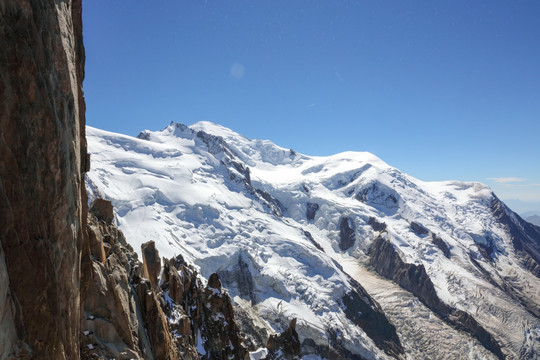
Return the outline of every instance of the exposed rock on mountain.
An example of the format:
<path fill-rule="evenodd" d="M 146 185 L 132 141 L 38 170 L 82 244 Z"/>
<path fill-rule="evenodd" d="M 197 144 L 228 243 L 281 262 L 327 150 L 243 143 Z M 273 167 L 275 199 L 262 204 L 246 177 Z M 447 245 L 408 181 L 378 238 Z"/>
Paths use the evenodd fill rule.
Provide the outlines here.
<path fill-rule="evenodd" d="M 162 283 L 163 295 L 166 303 L 164 308 L 174 332 L 181 355 L 185 358 L 220 359 L 242 359 L 249 358 L 242 334 L 236 324 L 231 300 L 228 294 L 223 289 L 218 275 L 214 273 L 209 277 L 208 284 L 204 286 L 196 270 L 185 262 L 181 255 L 164 262 Z"/>
<path fill-rule="evenodd" d="M 494 216 L 504 227 L 511 237 L 512 244 L 523 265 L 536 276 L 540 278 L 540 228 L 525 221 L 520 217 L 509 209 L 495 196 L 494 196 L 490 207 Z"/>
<path fill-rule="evenodd" d="M 143 276 L 148 279 L 149 279 L 153 289 L 157 289 L 159 285 L 158 282 L 158 278 L 160 274 L 161 266 L 161 260 L 159 256 L 159 253 L 155 247 L 155 243 L 153 241 L 149 241 L 141 246 L 141 250 L 143 259 Z"/>
<path fill-rule="evenodd" d="M 342 251 L 346 250 L 353 246 L 355 242 L 355 231 L 351 220 L 347 217 L 343 217 L 340 221 L 340 241 L 339 246 Z"/>
<path fill-rule="evenodd" d="M 98 355 L 107 358 L 153 358 L 152 345 L 149 338 L 150 334 L 156 333 L 152 327 L 148 328 L 144 320 L 145 316 L 148 311 L 145 305 L 152 302 L 146 299 L 146 293 L 142 292 L 143 298 L 139 298 L 138 288 L 146 287 L 146 283 L 141 280 L 142 267 L 137 258 L 137 254 L 127 246 L 123 234 L 112 225 L 104 220 L 98 220 L 96 214 L 101 214 L 96 211 L 89 214 L 88 224 L 89 236 L 88 241 L 83 248 L 81 268 L 81 298 L 83 311 L 81 325 L 82 334 L 81 339 L 81 358 L 91 359 Z M 98 202 L 104 204 L 103 199 Z M 99 208 L 95 206 L 91 209 Z M 137 285 L 142 282 L 141 286 Z"/>
<path fill-rule="evenodd" d="M 487 331 L 469 314 L 463 311 L 453 309 L 448 305 L 441 301 L 437 294 L 433 284 L 426 271 L 423 265 L 405 264 L 390 242 L 379 236 L 373 244 L 369 252 L 370 258 L 370 264 L 375 268 L 378 273 L 387 278 L 393 280 L 398 284 L 418 297 L 425 305 L 451 324 L 459 329 L 470 333 L 478 339 L 481 344 L 500 358 L 504 358 L 499 345 Z M 422 231 L 423 235 L 427 234 L 427 231 Z"/>
<path fill-rule="evenodd" d="M 348 152 L 327 157 L 313 157 L 291 152 L 268 141 L 248 139 L 220 126 L 205 121 L 189 126 L 173 123 L 160 132 L 144 131 L 139 139 L 88 128 L 93 167 L 88 177 L 88 192 L 105 196 L 117 206 L 117 222 L 135 248 L 152 239 L 160 253 L 170 258 L 180 253 L 208 279 L 215 272 L 232 299 L 240 330 L 253 334 L 253 340 L 263 345 L 269 334 L 286 332 L 291 318 L 298 318 L 295 328 L 303 354 L 337 359 L 356 358 L 382 359 L 392 357 L 437 358 L 459 358 L 464 355 L 484 359 L 533 357 L 540 353 L 540 323 L 538 312 L 540 280 L 537 276 L 539 234 L 534 226 L 523 222 L 496 198 L 488 187 L 479 183 L 443 182 L 424 182 L 402 173 L 371 154 Z M 171 288 L 171 298 L 180 292 Z"/>
<path fill-rule="evenodd" d="M 89 242 L 83 250 L 81 295 L 84 310 L 82 323 L 81 358 L 92 359 L 97 357 L 125 359 L 132 358 L 159 359 L 245 359 L 249 357 L 243 338 L 236 324 L 231 299 L 224 290 L 217 274 L 211 275 L 206 286 L 194 268 L 186 263 L 180 255 L 164 262 L 163 269 L 153 242 L 144 243 L 141 250 L 148 262 L 140 263 L 136 254 L 127 243 L 122 233 L 115 226 L 96 216 L 101 206 L 93 206 L 89 217 Z M 145 279 L 145 274 L 149 275 L 152 280 Z M 104 205 L 104 200 L 99 200 L 100 205 Z M 105 253 L 105 262 L 101 258 Z"/>
<path fill-rule="evenodd" d="M 0 359 L 91 359 L 95 358 L 194 359 L 293 359 L 302 355 L 332 359 L 444 358 L 533 359 L 540 355 L 540 228 L 522 220 L 481 183 L 424 182 L 402 173 L 371 154 L 350 152 L 327 157 L 309 157 L 262 140 L 250 140 L 215 124 L 202 122 L 189 127 L 173 123 L 161 132 L 142 132 L 138 139 L 88 128 L 93 164 L 86 183 L 94 203 L 89 214 L 82 176 L 90 169 L 86 151 L 82 83 L 84 72 L 80 1 L 5 0 L 0 5 L 0 242 Z"/>
<path fill-rule="evenodd" d="M 84 106 L 82 83 L 84 75 L 84 51 L 82 41 L 81 1 L 4 0 L 0 6 L 0 153 L 0 358 L 76 359 L 79 355 L 80 306 L 79 301 L 79 265 L 81 241 L 86 230 L 85 195 L 83 176 L 89 165 L 86 152 Z"/>
<path fill-rule="evenodd" d="M 309 220 L 313 220 L 315 217 L 316 213 L 319 208 L 319 205 L 316 203 L 312 203 L 308 202 L 307 204 L 306 202 L 306 218 Z"/>
<path fill-rule="evenodd" d="M 296 324 L 297 320 L 293 319 L 287 329 L 283 333 L 270 336 L 266 345 L 269 352 L 265 359 L 270 360 L 276 360 L 280 359 L 287 360 L 294 360 L 299 359 L 301 352 L 300 342 L 296 330 Z"/>
<path fill-rule="evenodd" d="M 236 326 L 230 299 L 213 277 L 209 287 L 204 287 L 199 278 L 193 279 L 186 290 L 178 272 L 169 267 L 166 273 L 175 299 L 196 299 L 198 308 L 186 308 L 190 314 L 173 324 L 162 309 L 169 309 L 166 295 L 159 286 L 161 267 L 158 252 L 149 242 L 143 249 L 144 266 L 115 224 L 113 206 L 108 200 L 96 199 L 88 215 L 86 191 L 82 185 L 83 175 L 89 169 L 89 157 L 86 152 L 83 92 L 84 61 L 80 1 L 37 1 L 7 0 L 0 4 L 0 166 L 0 315 L 0 359 L 86 359 L 105 358 L 128 359 L 200 359 L 200 349 L 207 359 L 244 359 L 247 354 Z M 179 333 L 173 333 L 169 327 L 180 324 Z M 203 345 L 197 335 L 202 333 L 208 339 Z"/>

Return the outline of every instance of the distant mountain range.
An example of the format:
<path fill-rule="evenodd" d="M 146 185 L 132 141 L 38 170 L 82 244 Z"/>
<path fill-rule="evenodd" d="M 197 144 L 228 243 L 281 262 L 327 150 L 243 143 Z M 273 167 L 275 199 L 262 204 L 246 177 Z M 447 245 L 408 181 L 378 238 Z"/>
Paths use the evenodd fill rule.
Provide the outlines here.
<path fill-rule="evenodd" d="M 296 327 L 305 359 L 375 359 L 396 358 L 429 359 L 492 358 L 531 359 L 540 357 L 540 228 L 525 222 L 496 197 L 488 186 L 478 183 L 421 181 L 401 172 L 370 153 L 347 152 L 326 157 L 307 156 L 278 146 L 269 141 L 248 139 L 226 128 L 206 121 L 189 126 L 173 123 L 158 132 L 144 131 L 136 138 L 87 127 L 87 138 L 92 164 L 86 180 L 89 198 L 104 198 L 113 202 L 117 223 L 134 249 L 139 249 L 143 243 L 153 239 L 160 255 L 169 258 L 179 255 L 197 266 L 204 279 L 216 272 L 234 301 L 235 315 L 243 332 L 253 334 L 254 342 L 263 347 L 267 334 L 285 331 L 293 318 L 297 318 Z"/>
<path fill-rule="evenodd" d="M 522 215 L 522 217 L 527 221 L 535 225 L 540 226 L 540 212 L 528 212 Z"/>

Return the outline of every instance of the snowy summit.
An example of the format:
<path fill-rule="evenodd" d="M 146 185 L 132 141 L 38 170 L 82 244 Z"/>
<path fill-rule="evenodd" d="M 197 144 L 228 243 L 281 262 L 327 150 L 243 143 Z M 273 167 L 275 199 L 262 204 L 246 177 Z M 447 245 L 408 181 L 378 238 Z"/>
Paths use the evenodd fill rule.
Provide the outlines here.
<path fill-rule="evenodd" d="M 227 128 L 208 122 L 200 122 L 189 126 L 173 122 L 160 132 L 143 131 L 136 138 L 87 127 L 88 145 L 92 163 L 86 181 L 90 199 L 100 197 L 113 201 L 117 223 L 135 250 L 144 242 L 154 240 L 161 255 L 169 258 L 179 254 L 198 266 L 204 279 L 216 271 L 233 300 L 244 325 L 262 334 L 284 331 L 292 318 L 299 319 L 296 327 L 306 359 L 328 356 L 333 351 L 344 358 L 362 357 L 367 359 L 404 358 L 436 358 L 445 353 L 452 359 L 464 354 L 471 358 L 520 358 L 540 353 L 540 278 L 540 229 L 525 222 L 503 204 L 488 187 L 480 183 L 446 182 L 424 182 L 401 172 L 368 152 L 346 152 L 326 157 L 307 156 L 278 146 L 269 141 L 248 139 Z M 369 320 L 378 316 L 385 329 L 378 328 Z"/>

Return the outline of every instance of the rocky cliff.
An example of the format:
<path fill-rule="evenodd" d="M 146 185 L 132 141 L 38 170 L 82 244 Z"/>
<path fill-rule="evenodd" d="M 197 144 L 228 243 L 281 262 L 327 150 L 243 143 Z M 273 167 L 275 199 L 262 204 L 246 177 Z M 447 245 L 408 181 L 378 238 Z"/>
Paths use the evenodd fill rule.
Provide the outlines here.
<path fill-rule="evenodd" d="M 4 0 L 0 5 L 0 151 L 0 358 L 23 358 L 72 359 L 79 357 L 78 339 L 80 326 L 79 275 L 80 248 L 86 227 L 86 197 L 83 183 L 83 174 L 88 167 L 85 139 L 84 101 L 82 91 L 84 72 L 84 52 L 82 41 L 81 1 Z"/>
<path fill-rule="evenodd" d="M 153 241 L 143 245 L 143 263 L 115 226 L 112 204 L 97 198 L 89 212 L 83 178 L 89 167 L 85 136 L 85 106 L 82 89 L 84 74 L 84 49 L 82 43 L 81 1 L 25 0 L 0 1 L 0 304 L 0 359 L 93 359 L 97 358 L 138 359 L 244 359 L 249 355 L 235 321 L 231 301 L 215 273 L 205 285 L 193 267 L 177 258 L 164 261 L 164 269 Z"/>
<path fill-rule="evenodd" d="M 145 242 L 140 249 L 144 257 L 142 262 L 112 221 L 114 217 L 111 203 L 97 198 L 91 207 L 88 219 L 88 237 L 82 249 L 81 303 L 83 311 L 81 322 L 81 359 L 109 358 L 122 359 L 184 359 L 241 360 L 249 358 L 248 350 L 253 350 L 251 338 L 241 332 L 236 322 L 231 298 L 222 286 L 218 274 L 212 274 L 207 281 L 199 275 L 194 266 L 186 262 L 181 255 L 162 261 L 153 241 Z M 300 342 L 293 326 L 281 335 L 271 335 L 267 343 L 270 359 L 295 359 L 300 353 Z"/>
<path fill-rule="evenodd" d="M 386 278 L 394 281 L 403 288 L 415 295 L 422 302 L 436 314 L 451 325 L 458 329 L 469 333 L 476 338 L 487 349 L 500 358 L 505 358 L 499 345 L 490 333 L 485 330 L 471 315 L 461 310 L 455 309 L 441 301 L 437 294 L 434 286 L 423 265 L 408 264 L 403 261 L 393 246 L 390 241 L 384 239 L 380 234 L 373 243 L 369 251 L 370 263 L 378 273 Z"/>
<path fill-rule="evenodd" d="M 236 320 L 231 298 L 223 287 L 217 273 L 212 274 L 207 281 L 199 275 L 195 267 L 185 261 L 181 255 L 162 261 L 153 240 L 141 245 L 142 263 L 137 254 L 127 242 L 123 234 L 114 224 L 113 204 L 103 199 L 97 199 L 92 203 L 87 220 L 87 235 L 82 242 L 81 261 L 80 296 L 82 312 L 81 317 L 80 352 L 81 359 L 109 358 L 120 359 L 184 359 L 241 360 L 249 358 L 248 351 L 257 349 L 252 336 L 241 332 Z M 300 354 L 300 342 L 295 329 L 296 319 L 283 334 L 271 334 L 266 342 L 268 359 L 297 359 Z"/>
<path fill-rule="evenodd" d="M 0 3 L 0 161 L 0 223 L 0 359 L 91 359 L 95 358 L 140 359 L 247 359 L 252 340 L 246 341 L 235 322 L 232 303 L 217 274 L 212 274 L 207 284 L 181 256 L 162 262 L 153 242 L 143 244 L 143 263 L 116 227 L 111 202 L 95 200 L 89 214 L 83 180 L 89 165 L 85 137 L 85 106 L 82 89 L 84 74 L 84 49 L 82 43 L 81 1 L 6 0 Z M 282 353 L 288 359 L 300 354 L 300 343 L 293 324 L 283 335 L 270 337 L 268 344 L 270 357 L 278 359 Z M 249 169 L 239 168 L 245 176 L 249 185 Z M 261 196 L 271 203 L 273 199 L 261 191 Z"/>

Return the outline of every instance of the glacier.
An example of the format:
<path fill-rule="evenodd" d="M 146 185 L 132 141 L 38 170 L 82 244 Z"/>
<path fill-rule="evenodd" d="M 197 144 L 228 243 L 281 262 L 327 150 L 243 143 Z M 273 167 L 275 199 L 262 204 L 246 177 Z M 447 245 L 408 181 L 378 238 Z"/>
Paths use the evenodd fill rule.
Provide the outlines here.
<path fill-rule="evenodd" d="M 403 173 L 368 152 L 346 152 L 330 156 L 310 156 L 280 147 L 267 140 L 249 139 L 217 124 L 202 121 L 189 126 L 173 122 L 161 131 L 143 131 L 136 138 L 87 127 L 88 150 L 91 155 L 91 169 L 85 178 L 89 199 L 104 198 L 114 203 L 117 224 L 135 250 L 152 239 L 162 256 L 170 258 L 179 254 L 198 267 L 203 278 L 217 272 L 235 303 L 235 310 L 246 330 L 265 336 L 285 330 L 293 317 L 298 319 L 297 328 L 305 358 L 412 359 L 525 359 L 540 358 L 540 250 L 540 228 L 525 222 L 494 195 L 490 188 L 480 183 L 451 181 L 425 182 Z M 372 317 L 377 316 L 381 328 L 374 327 Z M 382 264 L 391 257 L 392 263 Z"/>

